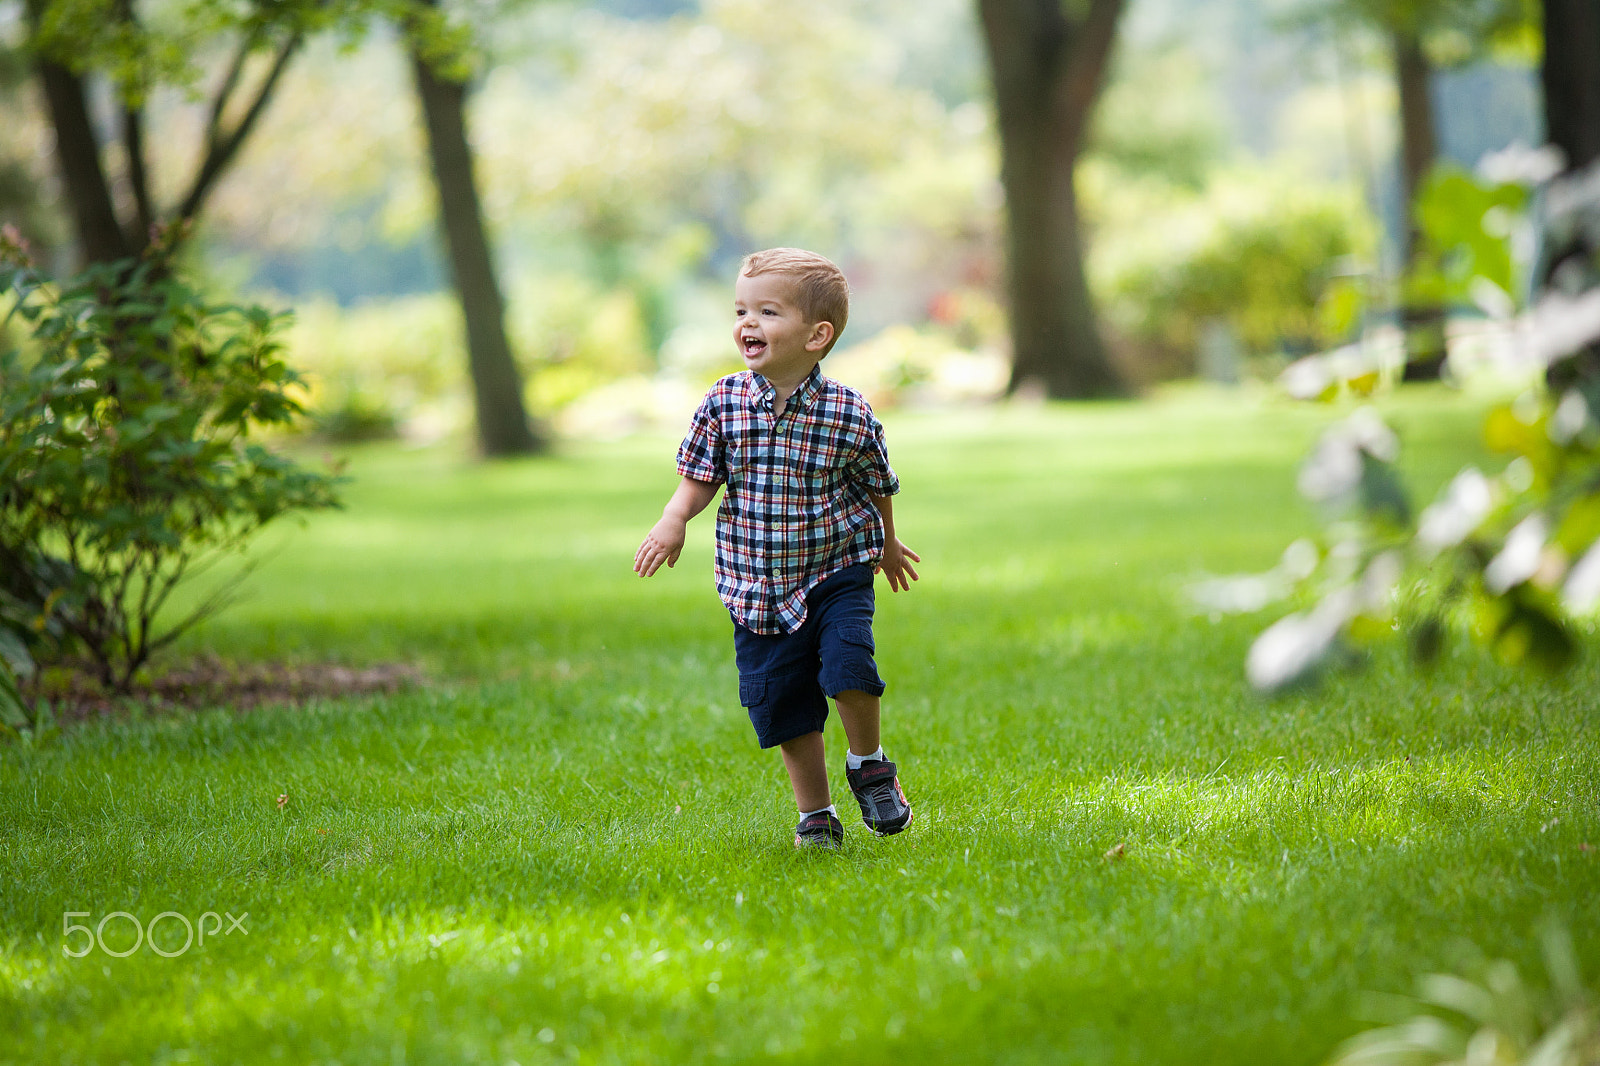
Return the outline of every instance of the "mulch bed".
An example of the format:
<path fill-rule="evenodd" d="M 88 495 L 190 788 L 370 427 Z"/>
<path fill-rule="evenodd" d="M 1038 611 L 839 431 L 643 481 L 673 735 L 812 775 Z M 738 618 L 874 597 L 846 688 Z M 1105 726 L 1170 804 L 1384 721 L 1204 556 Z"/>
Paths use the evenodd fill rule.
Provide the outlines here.
<path fill-rule="evenodd" d="M 215 656 L 205 656 L 161 670 L 129 695 L 106 694 L 85 664 L 50 669 L 25 687 L 25 695 L 48 698 L 56 720 L 66 722 L 124 715 L 135 709 L 175 712 L 222 706 L 245 711 L 264 705 L 301 704 L 315 699 L 391 693 L 422 685 L 426 679 L 418 666 L 406 663 L 386 663 L 357 667 L 331 663 L 229 662 Z"/>

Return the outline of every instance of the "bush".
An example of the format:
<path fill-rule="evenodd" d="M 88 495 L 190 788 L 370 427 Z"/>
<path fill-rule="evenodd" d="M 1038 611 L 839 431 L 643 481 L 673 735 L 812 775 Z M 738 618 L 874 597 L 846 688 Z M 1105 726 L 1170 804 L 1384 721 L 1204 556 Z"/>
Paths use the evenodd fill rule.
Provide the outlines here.
<path fill-rule="evenodd" d="M 224 583 L 185 616 L 157 622 L 172 589 L 226 553 L 240 549 L 266 523 L 287 512 L 337 506 L 336 477 L 307 471 L 248 439 L 254 428 L 289 425 L 304 412 L 293 394 L 300 380 L 283 360 L 278 335 L 287 317 L 262 308 L 214 305 L 167 272 L 160 257 L 95 267 L 58 286 L 36 274 L 14 242 L 0 240 L 0 293 L 29 336 L 24 346 L 0 352 L 0 625 L 23 637 L 37 656 L 59 658 L 80 649 L 90 657 L 104 686 L 125 692 L 151 655 L 226 603 L 238 579 Z"/>
<path fill-rule="evenodd" d="M 1279 690 L 1311 678 L 1323 665 L 1347 659 L 1346 649 L 1386 641 L 1403 632 L 1419 667 L 1438 661 L 1456 634 L 1471 634 L 1506 661 L 1557 671 L 1573 665 L 1582 649 L 1580 621 L 1600 613 L 1600 163 L 1555 177 L 1548 153 L 1519 150 L 1504 158 L 1505 177 L 1472 178 L 1459 171 L 1436 174 L 1418 201 L 1426 255 L 1406 285 L 1445 297 L 1465 294 L 1508 315 L 1533 258 L 1515 247 L 1538 229 L 1554 263 L 1528 310 L 1507 324 L 1523 372 L 1541 371 L 1536 386 L 1488 411 L 1482 442 L 1509 459 L 1497 473 L 1468 465 L 1419 513 L 1399 474 L 1399 436 L 1370 408 L 1360 409 L 1326 431 L 1301 470 L 1300 491 L 1325 509 L 1329 521 L 1321 537 L 1292 546 L 1276 571 L 1202 589 L 1214 609 L 1256 610 L 1268 600 L 1262 596 L 1239 597 L 1240 588 L 1267 589 L 1278 599 L 1298 593 L 1309 605 L 1280 619 L 1256 638 L 1246 670 L 1259 689 Z M 1285 384 L 1299 397 L 1333 399 L 1343 392 L 1370 391 L 1356 382 L 1373 371 L 1343 359 L 1307 358 Z"/>
<path fill-rule="evenodd" d="M 1134 344 L 1163 353 L 1175 372 L 1190 370 L 1204 334 L 1220 322 L 1251 356 L 1302 353 L 1343 339 L 1361 310 L 1346 305 L 1361 289 L 1338 275 L 1372 248 L 1371 223 L 1352 208 L 1347 196 L 1316 188 L 1284 188 L 1272 182 L 1244 181 L 1231 184 L 1219 179 L 1217 187 L 1190 203 L 1150 209 L 1154 223 L 1140 238 L 1104 255 L 1099 273 L 1111 323 Z"/>

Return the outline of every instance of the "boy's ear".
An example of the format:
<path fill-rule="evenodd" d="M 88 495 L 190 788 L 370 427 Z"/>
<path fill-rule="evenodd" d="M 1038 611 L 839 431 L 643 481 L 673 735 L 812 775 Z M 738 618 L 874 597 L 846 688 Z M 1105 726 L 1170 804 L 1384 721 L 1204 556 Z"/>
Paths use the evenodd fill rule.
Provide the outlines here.
<path fill-rule="evenodd" d="M 813 325 L 811 334 L 808 338 L 804 348 L 808 351 L 820 351 L 826 348 L 834 338 L 835 330 L 832 323 L 825 320 Z"/>

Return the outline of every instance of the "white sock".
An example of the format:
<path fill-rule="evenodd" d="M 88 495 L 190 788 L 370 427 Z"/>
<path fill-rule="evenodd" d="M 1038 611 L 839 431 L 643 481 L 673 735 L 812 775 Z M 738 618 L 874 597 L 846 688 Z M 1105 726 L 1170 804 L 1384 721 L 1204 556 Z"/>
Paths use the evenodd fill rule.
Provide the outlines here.
<path fill-rule="evenodd" d="M 859 755 L 847 749 L 847 769 L 852 770 L 859 769 L 862 763 L 866 761 L 883 760 L 885 756 L 881 744 L 876 752 L 865 756 Z"/>
<path fill-rule="evenodd" d="M 802 818 L 806 817 L 826 811 L 838 818 L 838 813 L 835 805 L 831 804 L 826 807 L 813 811 L 801 811 Z"/>

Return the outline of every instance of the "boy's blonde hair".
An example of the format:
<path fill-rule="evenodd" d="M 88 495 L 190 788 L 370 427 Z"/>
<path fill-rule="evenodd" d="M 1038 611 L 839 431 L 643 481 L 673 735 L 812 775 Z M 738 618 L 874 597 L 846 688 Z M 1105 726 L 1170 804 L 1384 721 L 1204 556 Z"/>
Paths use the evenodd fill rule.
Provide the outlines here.
<path fill-rule="evenodd" d="M 833 337 L 820 355 L 825 358 L 844 330 L 848 318 L 849 290 L 847 280 L 838 266 L 823 256 L 797 248 L 781 247 L 751 253 L 741 262 L 740 275 L 752 277 L 769 273 L 780 273 L 793 279 L 797 305 L 808 322 L 830 322 L 834 328 Z"/>

